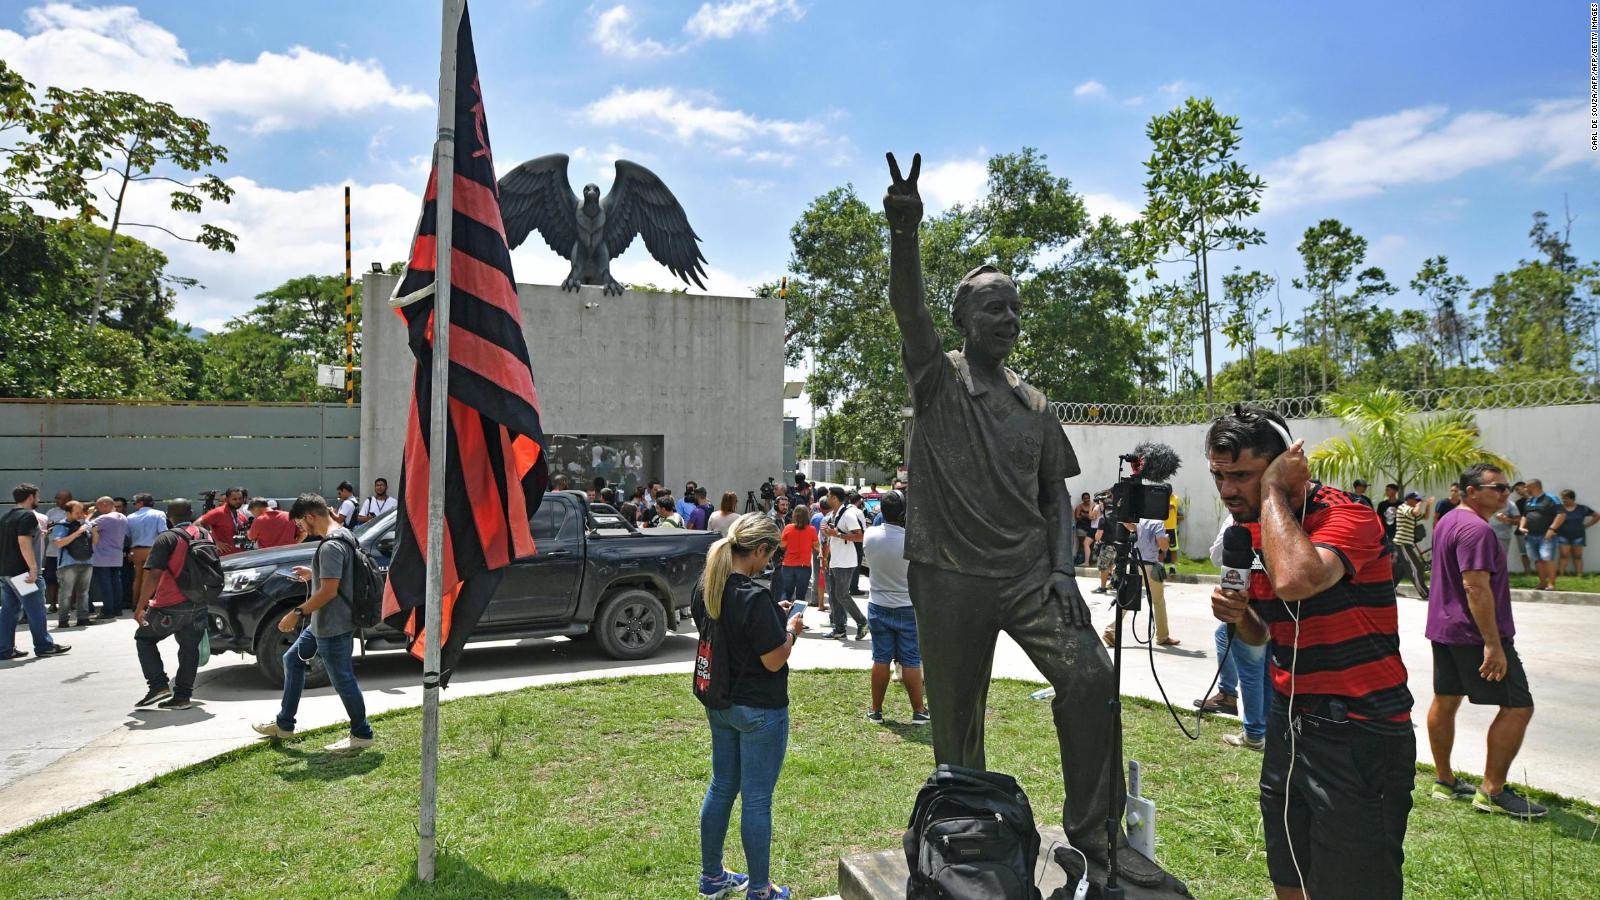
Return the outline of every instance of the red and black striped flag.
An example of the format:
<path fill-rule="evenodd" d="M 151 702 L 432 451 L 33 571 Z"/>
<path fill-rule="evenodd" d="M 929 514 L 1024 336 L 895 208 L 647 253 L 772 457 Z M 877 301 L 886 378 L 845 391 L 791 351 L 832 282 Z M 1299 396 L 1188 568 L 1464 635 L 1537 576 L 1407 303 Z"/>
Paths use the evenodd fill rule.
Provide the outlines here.
<path fill-rule="evenodd" d="M 547 478 L 540 415 L 502 220 L 468 14 L 463 7 L 457 41 L 449 355 L 448 451 L 445 472 L 444 581 L 440 680 L 446 683 L 461 649 L 498 585 L 503 566 L 535 552 L 529 523 L 542 498 Z M 416 365 L 399 491 L 398 539 L 388 575 L 383 614 L 387 623 L 412 637 L 411 653 L 422 659 L 430 477 L 430 435 L 438 167 L 430 176 L 408 266 L 392 301 L 406 322 Z"/>

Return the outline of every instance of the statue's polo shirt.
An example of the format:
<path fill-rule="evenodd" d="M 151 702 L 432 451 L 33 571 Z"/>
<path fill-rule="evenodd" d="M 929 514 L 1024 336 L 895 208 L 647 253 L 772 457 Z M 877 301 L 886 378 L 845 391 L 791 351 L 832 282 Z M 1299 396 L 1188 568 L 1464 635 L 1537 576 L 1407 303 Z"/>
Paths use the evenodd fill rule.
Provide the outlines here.
<path fill-rule="evenodd" d="M 1008 369 L 1003 369 L 1010 390 L 989 390 L 973 380 L 962 352 L 939 355 L 918 371 L 907 364 L 914 408 L 905 550 L 909 561 L 972 575 L 1003 577 L 1021 574 L 1041 561 L 1050 562 L 1049 527 L 1042 510 L 1046 489 L 1080 473 L 1079 464 L 1058 420 L 1051 415 L 1045 397 Z"/>

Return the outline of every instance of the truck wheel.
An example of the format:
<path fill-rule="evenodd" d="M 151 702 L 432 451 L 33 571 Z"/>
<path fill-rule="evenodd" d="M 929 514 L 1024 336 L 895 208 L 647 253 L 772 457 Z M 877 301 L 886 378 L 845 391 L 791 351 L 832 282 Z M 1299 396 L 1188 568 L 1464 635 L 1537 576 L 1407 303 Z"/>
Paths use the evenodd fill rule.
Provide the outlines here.
<path fill-rule="evenodd" d="M 623 590 L 608 599 L 602 606 L 591 629 L 604 652 L 612 658 L 622 660 L 635 660 L 647 658 L 655 654 L 665 639 L 667 626 L 665 610 L 656 596 L 642 589 Z"/>
<path fill-rule="evenodd" d="M 272 613 L 263 624 L 255 644 L 256 665 L 259 671 L 274 688 L 281 689 L 284 683 L 284 671 L 282 656 L 290 647 L 298 635 L 281 633 L 275 625 L 283 612 Z M 320 656 L 311 659 L 306 674 L 305 686 L 309 689 L 320 688 L 328 685 L 330 681 Z"/>

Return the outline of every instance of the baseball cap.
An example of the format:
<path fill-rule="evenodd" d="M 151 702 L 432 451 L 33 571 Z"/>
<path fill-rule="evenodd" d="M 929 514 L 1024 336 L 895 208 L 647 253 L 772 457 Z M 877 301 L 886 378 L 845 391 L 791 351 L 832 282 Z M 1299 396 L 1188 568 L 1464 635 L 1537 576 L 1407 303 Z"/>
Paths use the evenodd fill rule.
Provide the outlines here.
<path fill-rule="evenodd" d="M 1420 500 L 1421 498 L 1420 494 L 1414 491 L 1410 491 L 1405 494 L 1404 499 L 1409 501 L 1415 499 Z"/>
<path fill-rule="evenodd" d="M 1358 487 L 1367 487 L 1368 483 L 1362 479 L 1357 479 L 1353 481 L 1353 486 Z"/>

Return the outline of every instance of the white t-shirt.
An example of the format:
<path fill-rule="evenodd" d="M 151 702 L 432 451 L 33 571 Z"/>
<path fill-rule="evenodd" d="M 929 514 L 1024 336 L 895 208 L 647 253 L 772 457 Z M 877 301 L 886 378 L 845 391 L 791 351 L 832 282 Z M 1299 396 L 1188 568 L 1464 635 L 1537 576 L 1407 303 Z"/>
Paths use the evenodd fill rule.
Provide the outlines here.
<path fill-rule="evenodd" d="M 395 508 L 397 504 L 397 499 L 391 495 L 380 500 L 375 497 L 369 497 L 363 501 L 360 508 L 359 515 L 375 518 L 384 514 Z"/>
<path fill-rule="evenodd" d="M 53 507 L 46 513 L 47 525 L 47 530 L 58 524 L 62 524 L 67 519 L 67 511 L 59 507 Z M 52 542 L 46 543 L 45 558 L 59 558 L 60 548 Z"/>
<path fill-rule="evenodd" d="M 338 507 L 338 514 L 345 525 L 354 525 L 353 517 L 357 507 L 356 500 L 352 497 L 341 501 Z"/>
<path fill-rule="evenodd" d="M 828 544 L 830 555 L 829 568 L 854 568 L 858 563 L 857 544 L 838 538 L 829 537 Z M 865 522 L 861 512 L 852 506 L 846 504 L 836 523 L 834 513 L 827 514 L 824 519 L 824 524 L 832 525 L 841 533 L 860 532 L 865 530 Z"/>

